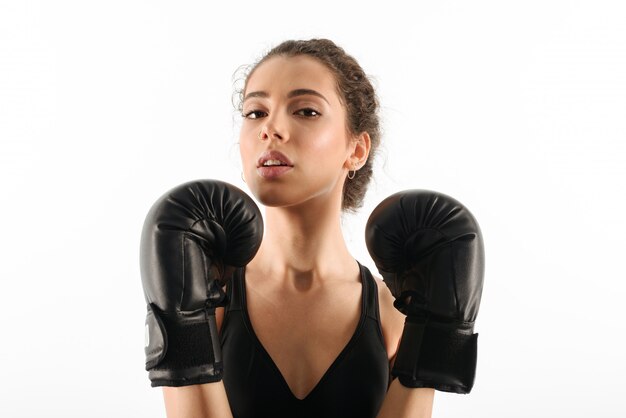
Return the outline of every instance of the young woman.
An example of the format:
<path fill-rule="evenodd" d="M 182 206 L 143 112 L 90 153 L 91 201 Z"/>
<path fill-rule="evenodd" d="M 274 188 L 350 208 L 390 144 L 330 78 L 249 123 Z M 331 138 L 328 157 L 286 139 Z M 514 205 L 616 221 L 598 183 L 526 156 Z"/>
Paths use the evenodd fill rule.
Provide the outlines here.
<path fill-rule="evenodd" d="M 272 49 L 248 73 L 241 95 L 240 108 L 243 120 L 240 136 L 240 148 L 244 179 L 251 192 L 265 207 L 264 235 L 258 251 L 247 265 L 237 271 L 224 290 L 229 297 L 228 307 L 216 309 L 217 326 L 220 332 L 224 370 L 223 379 L 212 383 L 163 388 L 168 417 L 268 417 L 272 416 L 367 417 L 431 417 L 434 388 L 406 388 L 389 375 L 403 330 L 405 316 L 393 307 L 393 296 L 380 278 L 374 276 L 351 255 L 346 246 L 340 223 L 341 211 L 354 211 L 360 207 L 373 171 L 372 160 L 380 142 L 377 99 L 374 89 L 358 63 L 330 40 L 315 39 L 307 41 L 287 41 Z"/>

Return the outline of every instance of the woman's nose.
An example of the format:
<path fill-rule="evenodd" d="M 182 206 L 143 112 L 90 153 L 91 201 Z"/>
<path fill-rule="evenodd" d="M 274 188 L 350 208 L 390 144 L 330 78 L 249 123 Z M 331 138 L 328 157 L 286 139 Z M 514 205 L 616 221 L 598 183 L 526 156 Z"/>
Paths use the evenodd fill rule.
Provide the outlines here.
<path fill-rule="evenodd" d="M 277 128 L 275 121 L 269 119 L 266 124 L 263 125 L 257 137 L 262 140 L 274 139 L 283 140 L 287 139 L 286 128 Z"/>

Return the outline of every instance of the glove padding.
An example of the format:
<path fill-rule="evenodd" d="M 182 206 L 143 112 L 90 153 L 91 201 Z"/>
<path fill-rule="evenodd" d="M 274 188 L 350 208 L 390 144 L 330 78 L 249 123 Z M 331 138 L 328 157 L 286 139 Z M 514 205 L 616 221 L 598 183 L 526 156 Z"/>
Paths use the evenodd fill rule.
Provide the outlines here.
<path fill-rule="evenodd" d="M 473 330 L 481 299 L 484 271 L 484 248 L 479 225 L 469 210 L 456 200 L 441 193 L 425 190 L 409 190 L 394 194 L 381 202 L 371 214 L 366 226 L 366 245 L 384 281 L 395 298 L 394 306 L 407 316 L 392 373 L 404 386 L 412 388 L 429 387 L 442 391 L 458 393 L 470 393 L 474 383 L 477 354 L 477 336 Z"/>
<path fill-rule="evenodd" d="M 149 211 L 143 226 L 140 248 L 140 270 L 147 307 L 146 328 L 146 366 L 152 386 L 185 386 L 219 381 L 222 377 L 222 360 L 214 308 L 226 305 L 228 301 L 222 289 L 236 268 L 244 266 L 254 257 L 261 243 L 263 232 L 262 216 L 254 201 L 241 190 L 227 183 L 214 180 L 199 180 L 183 184 L 169 191 L 156 201 Z"/>

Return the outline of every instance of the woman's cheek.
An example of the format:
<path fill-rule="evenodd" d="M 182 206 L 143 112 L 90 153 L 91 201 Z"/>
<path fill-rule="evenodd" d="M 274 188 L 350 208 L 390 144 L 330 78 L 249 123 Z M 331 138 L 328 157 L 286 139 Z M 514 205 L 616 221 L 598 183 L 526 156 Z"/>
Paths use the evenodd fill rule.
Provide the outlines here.
<path fill-rule="evenodd" d="M 242 162 L 242 169 L 247 182 L 251 177 L 251 176 L 256 170 L 256 164 L 254 160 L 254 155 L 253 147 L 248 142 L 244 140 L 240 140 L 240 154 Z"/>
<path fill-rule="evenodd" d="M 335 165 L 341 159 L 342 159 L 346 149 L 345 144 L 345 139 L 338 134 L 333 132 L 326 132 L 321 134 L 312 141 L 310 150 L 313 155 L 318 156 L 320 164 L 329 165 Z"/>

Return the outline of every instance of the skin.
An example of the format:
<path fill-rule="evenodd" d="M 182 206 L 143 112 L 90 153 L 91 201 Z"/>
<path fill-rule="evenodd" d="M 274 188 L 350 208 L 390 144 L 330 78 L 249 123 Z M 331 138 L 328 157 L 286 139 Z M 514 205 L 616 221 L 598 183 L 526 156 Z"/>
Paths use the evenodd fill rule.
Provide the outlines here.
<path fill-rule="evenodd" d="M 341 206 L 342 190 L 348 171 L 362 167 L 368 158 L 371 145 L 368 133 L 350 134 L 346 124 L 346 111 L 337 92 L 333 73 L 320 62 L 308 56 L 285 57 L 277 56 L 267 60 L 250 75 L 244 95 L 243 112 L 244 118 L 240 134 L 240 150 L 244 178 L 251 192 L 265 207 L 265 232 L 260 249 L 246 268 L 247 306 L 255 333 L 280 370 L 295 397 L 302 399 L 311 392 L 354 333 L 360 314 L 361 286 L 358 265 L 348 250 L 341 229 Z M 202 416 L 231 416 L 226 409 L 214 412 L 202 405 L 224 405 L 225 394 L 222 382 L 179 388 L 163 388 L 169 417 L 187 417 L 194 410 Z M 408 389 L 393 380 L 378 417 L 431 417 L 434 389 Z M 378 287 L 382 329 L 389 360 L 392 366 L 406 318 L 393 307 L 393 297 L 380 278 L 375 276 Z M 261 153 L 268 150 L 279 150 L 291 160 L 293 168 L 277 178 L 263 178 L 257 169 L 257 161 Z M 188 415 L 171 413 L 175 405 L 186 405 Z M 293 90 L 308 89 L 319 93 L 290 96 Z M 216 312 L 218 328 L 222 325 L 224 310 L 220 307 Z M 316 344 L 310 344 L 311 335 L 315 336 Z"/>

